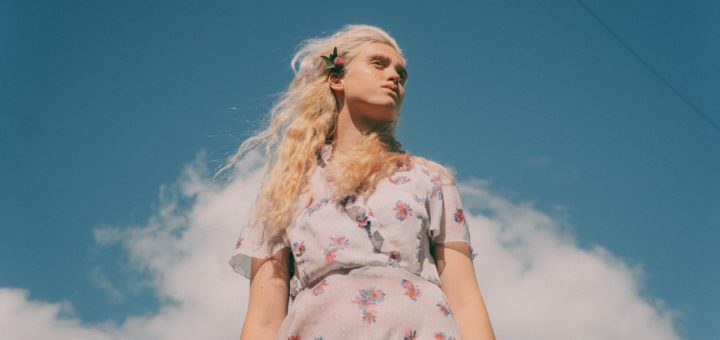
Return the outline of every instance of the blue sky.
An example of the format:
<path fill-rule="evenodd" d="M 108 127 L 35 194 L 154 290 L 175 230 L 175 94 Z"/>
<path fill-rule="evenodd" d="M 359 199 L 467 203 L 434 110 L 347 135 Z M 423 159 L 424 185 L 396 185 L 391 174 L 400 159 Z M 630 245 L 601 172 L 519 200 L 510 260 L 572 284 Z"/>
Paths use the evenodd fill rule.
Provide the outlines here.
<path fill-rule="evenodd" d="M 288 63 L 296 45 L 304 39 L 330 33 L 350 22 L 378 25 L 396 37 L 408 60 L 409 80 L 398 135 L 407 150 L 453 167 L 462 181 L 483 181 L 496 197 L 546 213 L 585 250 L 599 245 L 631 267 L 641 267 L 640 296 L 664 301 L 665 306 L 681 313 L 674 330 L 685 339 L 720 338 L 717 316 L 720 312 L 720 273 L 712 260 L 720 257 L 716 243 L 720 235 L 720 130 L 708 123 L 575 1 L 512 2 L 508 1 L 390 3 L 377 1 L 344 5 L 328 1 L 307 4 L 273 1 L 253 5 L 239 2 L 189 3 L 7 1 L 0 4 L 0 184 L 0 288 L 25 288 L 29 300 L 73 305 L 73 316 L 89 326 L 109 320 L 120 324 L 130 316 L 158 314 L 166 302 L 152 287 L 153 270 L 139 268 L 120 239 L 104 242 L 96 230 L 109 227 L 119 230 L 146 226 L 163 206 L 162 191 L 177 184 L 184 167 L 202 155 L 201 162 L 212 169 L 258 126 L 258 121 L 293 77 Z M 611 2 L 583 1 L 652 68 L 709 118 L 720 124 L 720 21 L 720 4 L 711 1 L 657 2 L 636 0 Z"/>

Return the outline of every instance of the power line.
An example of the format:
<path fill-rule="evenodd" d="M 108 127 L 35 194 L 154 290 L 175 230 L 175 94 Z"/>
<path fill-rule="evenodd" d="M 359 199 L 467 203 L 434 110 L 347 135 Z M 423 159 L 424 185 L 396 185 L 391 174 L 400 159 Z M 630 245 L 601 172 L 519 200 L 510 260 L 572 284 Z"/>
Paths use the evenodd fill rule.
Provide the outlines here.
<path fill-rule="evenodd" d="M 689 100 L 664 77 L 647 62 L 629 45 L 614 31 L 598 16 L 580 0 L 575 1 L 582 7 L 602 26 L 622 45 L 642 64 L 663 83 L 677 96 L 683 101 L 697 114 L 707 123 L 713 127 L 720 134 L 720 125 L 713 121 L 711 117 L 701 111 L 699 107 L 698 107 Z"/>

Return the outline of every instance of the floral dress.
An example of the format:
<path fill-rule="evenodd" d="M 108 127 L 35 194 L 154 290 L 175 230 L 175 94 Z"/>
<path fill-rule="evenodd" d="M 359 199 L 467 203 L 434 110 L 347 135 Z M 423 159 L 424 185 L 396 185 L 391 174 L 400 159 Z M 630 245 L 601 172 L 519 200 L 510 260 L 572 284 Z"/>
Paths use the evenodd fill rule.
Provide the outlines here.
<path fill-rule="evenodd" d="M 250 258 L 267 258 L 286 247 L 291 248 L 290 306 L 276 339 L 301 339 L 324 340 L 349 339 L 459 339 L 459 332 L 453 312 L 443 292 L 435 262 L 430 251 L 432 245 L 454 241 L 470 244 L 470 234 L 456 185 L 442 183 L 438 174 L 420 165 L 397 168 L 393 174 L 379 182 L 374 193 L 366 200 L 361 196 L 349 196 L 341 201 L 331 200 L 329 187 L 323 177 L 324 169 L 332 154 L 332 145 L 326 144 L 311 179 L 312 192 L 299 196 L 299 202 L 311 202 L 302 205 L 301 212 L 281 236 L 261 241 L 261 231 L 246 227 L 242 229 L 229 263 L 238 274 L 250 279 Z"/>

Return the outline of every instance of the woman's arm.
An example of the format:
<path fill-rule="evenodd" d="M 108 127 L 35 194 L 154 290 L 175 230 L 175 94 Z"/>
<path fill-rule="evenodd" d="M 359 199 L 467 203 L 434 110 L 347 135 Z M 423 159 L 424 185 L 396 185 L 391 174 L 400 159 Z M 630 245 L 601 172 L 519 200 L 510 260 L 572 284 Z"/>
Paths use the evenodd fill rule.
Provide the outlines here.
<path fill-rule="evenodd" d="M 437 267 L 440 275 L 442 289 L 455 316 L 460 330 L 462 339 L 481 339 L 494 340 L 495 336 L 491 325 L 484 301 L 479 290 L 471 257 L 471 249 L 467 244 L 460 242 L 449 242 L 442 244 L 434 244 L 434 250 Z"/>
<path fill-rule="evenodd" d="M 251 274 L 249 299 L 247 311 L 243 325 L 240 339 L 274 339 L 287 313 L 289 293 L 289 248 L 285 247 L 273 256 L 265 260 L 253 258 L 251 262 Z"/>

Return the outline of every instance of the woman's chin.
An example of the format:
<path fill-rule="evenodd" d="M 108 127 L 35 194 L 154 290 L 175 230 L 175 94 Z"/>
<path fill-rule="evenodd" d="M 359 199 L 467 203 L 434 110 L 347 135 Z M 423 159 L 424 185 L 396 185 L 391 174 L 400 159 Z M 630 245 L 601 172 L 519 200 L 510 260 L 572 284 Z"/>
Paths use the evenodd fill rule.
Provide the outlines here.
<path fill-rule="evenodd" d="M 393 122 L 398 119 L 397 118 L 397 114 L 393 112 L 389 112 L 385 114 L 385 113 L 373 116 L 368 118 L 376 123 L 381 124 L 385 124 Z"/>
<path fill-rule="evenodd" d="M 361 119 L 373 125 L 378 124 L 385 124 L 396 121 L 399 116 L 399 110 L 396 106 L 393 99 L 389 102 L 383 102 L 367 103 L 363 109 L 356 112 L 360 114 Z"/>

